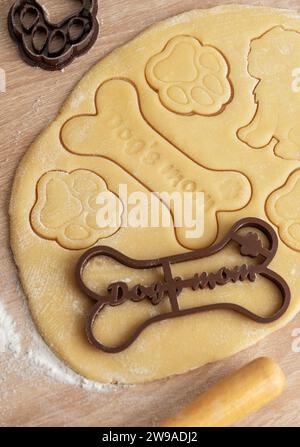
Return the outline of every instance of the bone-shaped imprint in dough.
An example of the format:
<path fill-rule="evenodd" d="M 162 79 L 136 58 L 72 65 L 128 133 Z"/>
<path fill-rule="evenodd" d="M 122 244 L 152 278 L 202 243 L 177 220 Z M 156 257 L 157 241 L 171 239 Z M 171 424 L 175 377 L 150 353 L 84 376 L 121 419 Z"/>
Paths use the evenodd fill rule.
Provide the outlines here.
<path fill-rule="evenodd" d="M 222 240 L 211 247 L 164 258 L 148 260 L 137 260 L 130 258 L 110 247 L 94 247 L 82 255 L 77 265 L 76 272 L 77 282 L 84 293 L 96 302 L 88 316 L 86 328 L 89 341 L 97 348 L 110 353 L 118 353 L 129 347 L 148 326 L 160 321 L 212 310 L 228 310 L 236 312 L 259 323 L 270 323 L 280 318 L 287 311 L 290 301 L 290 290 L 284 279 L 268 267 L 277 252 L 278 240 L 274 229 L 265 221 L 255 218 L 245 218 L 235 223 L 231 229 Z M 226 302 L 185 308 L 181 309 L 179 297 L 184 289 L 191 289 L 195 292 L 207 288 L 211 289 L 231 283 L 243 282 L 247 281 L 256 282 L 258 275 L 272 282 L 279 292 L 282 299 L 280 307 L 270 316 L 260 316 L 238 304 Z M 168 297 L 170 305 L 170 311 L 150 317 L 127 335 L 127 339 L 118 345 L 108 346 L 101 342 L 94 333 L 94 328 L 97 317 L 104 311 L 107 306 L 118 307 L 129 301 L 140 303 L 147 300 L 155 307 L 159 304 Z M 132 269 L 142 270 L 147 269 L 152 270 L 162 267 L 164 279 L 150 285 L 138 284 L 130 289 L 127 282 L 121 281 L 109 284 L 104 294 L 99 294 L 88 287 L 84 281 L 83 274 L 89 262 L 96 257 L 108 257 Z M 174 277 L 171 269 L 173 265 L 210 257 L 221 251 L 230 243 L 234 243 L 239 249 L 241 256 L 255 258 L 257 262 L 253 264 L 244 264 L 233 268 L 223 267 L 214 273 L 196 272 L 192 277 L 186 278 L 179 276 Z M 253 229 L 257 229 L 263 233 L 269 243 L 267 248 Z M 252 231 L 245 234 L 239 231 L 245 228 L 252 228 Z"/>
<path fill-rule="evenodd" d="M 193 239 L 186 236 L 186 228 L 180 227 L 175 229 L 177 238 L 180 244 L 185 247 L 191 249 L 208 246 L 215 241 L 218 231 L 217 211 L 231 211 L 240 209 L 246 206 L 251 197 L 251 186 L 246 176 L 239 172 L 229 171 L 217 171 L 201 166 L 183 153 L 180 149 L 160 135 L 147 121 L 141 110 L 137 88 L 129 81 L 116 79 L 104 82 L 98 90 L 96 96 L 96 114 L 76 116 L 67 121 L 61 130 L 61 141 L 65 148 L 71 152 L 76 154 L 98 156 L 104 157 L 116 163 L 124 169 L 152 192 L 166 192 L 170 194 L 176 191 L 183 192 L 204 192 L 205 229 L 203 237 Z M 170 211 L 174 216 L 174 206 L 171 205 Z"/>

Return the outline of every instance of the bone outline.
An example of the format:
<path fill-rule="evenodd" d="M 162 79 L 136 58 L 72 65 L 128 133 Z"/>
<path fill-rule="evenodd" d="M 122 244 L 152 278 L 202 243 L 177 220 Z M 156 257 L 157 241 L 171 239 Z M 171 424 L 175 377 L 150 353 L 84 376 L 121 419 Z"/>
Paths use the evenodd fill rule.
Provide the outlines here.
<path fill-rule="evenodd" d="M 97 348 L 108 353 L 118 353 L 128 348 L 146 328 L 155 323 L 161 321 L 213 310 L 230 310 L 238 313 L 258 323 L 267 324 L 278 320 L 287 310 L 290 304 L 291 294 L 288 284 L 282 277 L 272 270 L 268 266 L 276 254 L 278 247 L 278 239 L 275 231 L 270 224 L 261 219 L 255 218 L 244 218 L 234 224 L 221 241 L 209 247 L 177 255 L 149 260 L 137 260 L 130 258 L 110 247 L 102 246 L 93 247 L 82 255 L 77 264 L 75 273 L 77 282 L 83 293 L 98 302 L 92 308 L 88 316 L 86 324 L 86 331 L 89 342 Z M 175 279 L 172 274 L 170 265 L 206 258 L 219 252 L 232 241 L 236 242 L 241 246 L 241 237 L 237 233 L 241 228 L 255 228 L 261 231 L 267 238 L 270 245 L 268 249 L 261 246 L 255 255 L 240 253 L 244 256 L 256 257 L 260 253 L 266 260 L 258 265 L 253 266 L 253 272 L 271 281 L 281 291 L 282 301 L 281 307 L 272 316 L 266 317 L 259 316 L 239 305 L 228 302 L 201 306 L 188 309 L 180 310 L 178 303 L 178 296 L 174 287 Z M 104 297 L 89 289 L 83 281 L 83 273 L 86 266 L 91 259 L 100 255 L 109 257 L 131 268 L 138 269 L 149 269 L 157 267 L 163 267 L 165 279 L 171 286 L 168 291 L 172 311 L 158 315 L 147 320 L 134 331 L 125 342 L 118 346 L 109 347 L 102 344 L 94 335 L 93 329 L 97 316 L 107 305 L 114 306 L 123 304 L 104 301 Z"/>
<path fill-rule="evenodd" d="M 248 177 L 243 173 L 239 171 L 223 169 L 212 169 L 197 161 L 187 154 L 183 150 L 153 127 L 143 112 L 139 92 L 136 85 L 131 80 L 124 78 L 113 78 L 105 81 L 99 86 L 95 94 L 95 113 L 83 114 L 76 115 L 68 119 L 61 128 L 60 139 L 62 146 L 68 151 L 76 155 L 97 157 L 107 159 L 117 165 L 151 192 L 157 191 L 161 192 L 163 188 L 155 186 L 155 177 L 163 176 L 169 169 L 182 170 L 182 163 L 187 164 L 184 172 L 191 173 L 191 178 L 187 177 L 186 180 L 192 180 L 198 187 L 199 177 L 204 177 L 204 184 L 208 180 L 208 176 L 222 173 L 227 174 L 229 180 L 239 181 L 239 192 L 243 192 L 240 197 L 220 198 L 222 192 L 222 184 L 218 185 L 218 179 L 212 182 L 210 189 L 206 195 L 205 206 L 212 200 L 209 211 L 205 213 L 207 220 L 206 240 L 186 238 L 185 234 L 186 228 L 174 228 L 176 239 L 181 246 L 188 249 L 196 249 L 200 247 L 211 245 L 217 238 L 219 227 L 218 214 L 222 212 L 233 212 L 245 208 L 250 202 L 253 194 L 252 185 Z M 117 148 L 107 148 L 107 143 L 101 146 L 101 140 L 95 148 L 91 149 L 89 143 L 80 141 L 75 150 L 73 141 L 68 139 L 66 130 L 71 125 L 75 126 L 76 120 L 87 119 L 99 119 L 106 113 L 103 105 L 105 93 L 103 93 L 105 87 L 114 82 L 123 83 L 122 88 L 130 88 L 126 94 L 135 94 L 134 102 L 137 109 L 138 118 L 142 121 L 151 137 L 150 141 L 158 142 L 162 147 L 159 152 L 162 157 L 162 164 L 158 172 L 152 167 L 155 172 L 154 177 L 149 180 L 149 166 L 139 166 L 140 173 L 134 173 L 135 169 L 130 167 L 132 155 L 125 154 L 121 156 L 116 152 L 112 156 L 113 150 L 117 151 Z M 178 191 L 178 185 L 165 187 L 168 180 L 164 180 L 163 191 Z M 171 150 L 175 158 L 170 160 L 164 155 Z M 173 209 L 168 207 L 173 217 Z M 151 145 L 146 150 L 149 154 Z M 127 128 L 127 121 L 123 127 Z M 141 137 L 138 131 L 138 136 L 137 140 Z M 115 110 L 111 107 L 110 112 Z M 233 201 L 237 205 L 232 205 Z"/>

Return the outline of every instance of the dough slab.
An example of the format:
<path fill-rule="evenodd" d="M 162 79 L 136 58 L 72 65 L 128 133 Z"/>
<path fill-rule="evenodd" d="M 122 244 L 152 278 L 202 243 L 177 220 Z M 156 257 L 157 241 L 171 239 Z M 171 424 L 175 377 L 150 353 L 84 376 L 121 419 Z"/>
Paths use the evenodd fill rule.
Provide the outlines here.
<path fill-rule="evenodd" d="M 16 173 L 10 205 L 12 249 L 34 321 L 46 342 L 66 364 L 85 377 L 101 382 L 142 383 L 189 371 L 207 363 L 222 359 L 248 347 L 289 322 L 300 309 L 300 136 L 299 129 L 300 107 L 300 16 L 293 12 L 259 7 L 229 6 L 189 12 L 153 26 L 131 42 L 113 52 L 92 68 L 74 89 L 55 120 L 33 143 L 22 160 Z M 270 267 L 288 281 L 292 296 L 288 311 L 275 323 L 259 324 L 231 311 L 219 310 L 159 322 L 148 327 L 129 348 L 117 354 L 105 353 L 89 344 L 85 332 L 85 318 L 94 303 L 79 290 L 74 274 L 76 263 L 85 250 L 95 245 L 109 246 L 135 259 L 150 259 L 178 254 L 209 246 L 222 238 L 237 220 L 250 216 L 263 219 L 272 224 L 279 237 L 279 249 Z M 99 228 L 96 223 L 97 194 L 104 191 L 117 199 L 119 184 L 126 184 L 129 192 L 174 192 L 194 191 L 205 192 L 205 231 L 203 237 L 188 239 L 183 228 Z M 273 284 L 260 277 L 254 282 L 236 282 L 210 290 L 185 290 L 179 298 L 182 308 L 221 302 L 237 303 L 262 316 L 275 312 L 279 298 Z M 117 307 L 109 307 L 96 319 L 95 332 L 108 344 L 118 343 L 134 328 L 150 316 L 168 311 L 168 298 L 155 307 L 149 302 L 127 302 Z M 94 258 L 84 274 L 87 285 L 99 293 L 114 281 L 149 284 L 161 276 L 160 270 L 138 271 L 119 265 L 108 259 Z M 214 271 L 225 265 L 232 268 L 242 261 L 233 246 L 227 248 L 208 259 L 176 266 L 176 274 L 188 276 L 200 271 Z"/>

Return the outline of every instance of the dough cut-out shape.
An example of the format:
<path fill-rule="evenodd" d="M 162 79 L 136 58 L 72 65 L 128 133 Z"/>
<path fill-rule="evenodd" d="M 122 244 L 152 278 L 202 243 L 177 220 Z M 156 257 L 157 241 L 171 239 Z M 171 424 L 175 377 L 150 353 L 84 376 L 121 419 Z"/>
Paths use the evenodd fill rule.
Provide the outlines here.
<path fill-rule="evenodd" d="M 253 91 L 258 80 L 249 71 L 251 64 L 250 49 L 275 27 L 283 40 L 290 43 L 289 30 L 300 30 L 300 14 L 276 9 L 231 5 L 208 10 L 192 11 L 151 27 L 131 42 L 114 51 L 97 63 L 76 86 L 53 121 L 36 139 L 28 149 L 16 172 L 10 205 L 11 246 L 33 318 L 45 341 L 66 364 L 86 378 L 107 383 L 143 383 L 187 372 L 208 363 L 219 361 L 247 348 L 290 322 L 300 310 L 300 251 L 297 247 L 297 206 L 298 188 L 291 187 L 292 199 L 280 201 L 279 216 L 272 216 L 272 193 L 278 189 L 281 196 L 284 183 L 299 169 L 299 162 L 274 156 L 271 145 L 265 150 L 254 150 L 239 138 L 236 131 L 251 121 L 255 111 Z M 270 265 L 271 269 L 285 279 L 291 291 L 291 302 L 286 312 L 276 321 L 262 325 L 235 312 L 216 310 L 161 321 L 147 327 L 126 351 L 112 354 L 97 349 L 89 343 L 84 330 L 87 317 L 93 304 L 76 282 L 74 272 L 79 259 L 87 249 L 105 246 L 135 260 L 155 260 L 187 253 L 190 246 L 193 250 L 207 249 L 221 241 L 235 222 L 252 216 L 270 223 L 278 236 L 278 250 Z M 142 193 L 149 198 L 151 190 L 180 192 L 196 186 L 205 192 L 205 214 L 204 237 L 194 240 L 186 238 L 185 229 L 170 227 L 131 228 L 123 226 L 104 240 L 101 231 L 94 233 L 92 240 L 81 240 L 80 245 L 72 239 L 58 242 L 68 222 L 80 219 L 82 205 L 77 194 L 67 193 L 66 179 L 70 179 L 76 171 L 88 172 L 103 180 L 102 187 L 120 197 L 125 209 L 126 202 L 119 192 L 120 185 L 126 185 L 129 193 Z M 149 84 L 146 73 L 149 62 L 155 55 L 160 55 L 169 42 L 183 36 L 194 39 L 197 48 L 211 46 L 221 54 L 230 70 L 228 78 L 231 85 L 232 101 L 212 115 L 173 112 L 160 101 L 157 91 Z M 280 293 L 272 283 L 259 275 L 255 281 L 229 282 L 223 287 L 194 291 L 187 287 L 182 290 L 179 301 L 182 310 L 228 302 L 244 308 L 265 318 L 276 313 L 281 303 Z M 128 300 L 120 306 L 107 306 L 97 316 L 93 329 L 94 335 L 106 346 L 116 346 L 145 321 L 170 311 L 170 300 L 166 299 L 154 306 L 146 300 L 139 302 Z M 84 284 L 96 294 L 103 296 L 108 285 L 121 280 L 131 291 L 137 285 L 152 285 L 164 279 L 162 269 L 133 269 L 117 263 L 108 257 L 100 256 L 90 260 L 84 271 Z M 244 263 L 260 262 L 259 258 L 242 260 L 236 245 L 232 243 L 208 258 L 171 265 L 172 277 L 192 278 L 195 272 L 217 272 L 224 266 L 231 270 Z M 52 171 L 55 180 L 50 189 L 66 204 L 57 211 L 56 201 L 50 201 L 44 210 L 43 195 L 37 190 Z M 289 235 L 284 239 L 279 229 L 286 220 L 296 223 L 292 229 L 293 241 Z M 287 85 L 278 83 L 277 98 L 286 91 Z M 265 126 L 273 125 L 273 112 L 266 121 Z M 182 54 L 183 74 L 188 54 Z M 295 119 L 300 115 L 297 106 L 293 103 Z M 69 233 L 73 238 L 77 230 L 72 226 Z M 287 120 L 282 112 L 281 119 L 286 129 Z M 258 230 L 259 238 L 265 243 L 265 236 Z M 32 220 L 35 212 L 38 217 L 36 225 Z M 296 70 L 289 80 L 295 81 Z"/>
<path fill-rule="evenodd" d="M 278 189 L 271 194 L 267 202 L 266 207 L 267 213 L 270 219 L 278 228 L 280 236 L 284 243 L 294 250 L 300 251 L 300 170 L 295 170 L 291 175 L 283 186 Z"/>
<path fill-rule="evenodd" d="M 147 187 L 151 192 L 204 192 L 205 220 L 205 233 L 202 237 L 194 239 L 187 237 L 185 228 L 175 228 L 177 238 L 182 246 L 190 249 L 201 248 L 209 245 L 215 241 L 218 231 L 218 211 L 232 211 L 245 207 L 251 198 L 251 186 L 247 178 L 239 172 L 224 171 L 220 172 L 205 168 L 197 164 L 154 130 L 146 120 L 141 111 L 138 93 L 134 85 L 126 80 L 117 79 L 104 82 L 99 88 L 96 95 L 96 115 L 77 116 L 67 121 L 62 129 L 61 136 L 62 143 L 67 150 L 76 154 L 97 156 L 107 158 L 118 164 Z"/>
<path fill-rule="evenodd" d="M 31 213 L 31 224 L 34 230 L 40 237 L 51 240 L 55 240 L 63 247 L 69 249 L 82 249 L 90 247 L 99 240 L 110 236 L 115 233 L 118 229 L 113 226 L 104 228 L 100 228 L 97 223 L 97 211 L 101 208 L 97 203 L 97 196 L 102 192 L 108 192 L 113 195 L 113 193 L 108 191 L 105 181 L 100 177 L 94 173 L 87 170 L 78 170 L 69 174 L 69 173 L 58 171 L 52 171 L 45 174 L 39 181 L 37 187 L 37 199 Z M 123 209 L 120 200 L 115 201 L 120 205 L 117 214 L 121 215 Z"/>
<path fill-rule="evenodd" d="M 300 89 L 295 86 L 295 75 L 298 71 L 299 78 L 300 68 L 299 56 L 300 50 L 300 31 L 286 29 L 281 26 L 276 26 L 252 41 L 248 61 L 248 68 L 250 75 L 259 80 L 254 92 L 257 109 L 253 118 L 249 124 L 238 131 L 239 138 L 253 148 L 261 148 L 267 146 L 274 137 L 277 141 L 274 151 L 278 157 L 293 160 L 300 160 L 300 134 L 299 125 L 300 103 Z"/>
<path fill-rule="evenodd" d="M 190 36 L 177 36 L 169 41 L 162 52 L 152 57 L 149 61 L 146 68 L 146 77 L 151 87 L 158 92 L 159 97 L 163 105 L 175 113 L 184 114 L 215 115 L 213 114 L 221 113 L 232 98 L 233 94 L 232 87 L 229 78 L 229 67 L 225 58 L 220 51 L 209 45 L 204 45 L 194 37 Z"/>

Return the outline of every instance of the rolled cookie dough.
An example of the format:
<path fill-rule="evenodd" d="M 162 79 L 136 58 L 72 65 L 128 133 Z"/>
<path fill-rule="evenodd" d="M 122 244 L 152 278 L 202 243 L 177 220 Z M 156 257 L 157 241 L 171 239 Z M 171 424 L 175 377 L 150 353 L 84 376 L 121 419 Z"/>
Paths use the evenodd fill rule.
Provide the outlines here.
<path fill-rule="evenodd" d="M 299 76 L 300 16 L 293 12 L 257 7 L 229 6 L 189 12 L 154 26 L 131 42 L 100 61 L 78 84 L 55 120 L 29 148 L 16 173 L 10 207 L 12 248 L 34 321 L 47 343 L 65 363 L 87 378 L 103 382 L 141 383 L 185 372 L 210 362 L 222 359 L 251 345 L 289 322 L 300 308 L 300 208 L 293 205 L 300 199 L 300 138 L 297 125 L 300 114 L 299 101 Z M 279 235 L 279 250 L 270 267 L 286 279 L 292 291 L 292 301 L 287 313 L 280 320 L 268 325 L 261 325 L 229 311 L 221 310 L 160 322 L 147 328 L 129 348 L 118 354 L 103 353 L 88 343 L 84 330 L 86 316 L 94 303 L 78 289 L 74 275 L 75 266 L 81 254 L 94 244 L 110 246 L 136 259 L 148 259 L 178 254 L 193 249 L 206 247 L 223 237 L 236 220 L 249 216 L 262 218 L 273 224 Z M 117 197 L 119 184 L 127 184 L 128 192 L 173 191 L 205 191 L 205 232 L 202 238 L 188 239 L 184 228 L 99 228 L 96 222 L 97 196 L 102 190 Z M 243 282 L 200 291 L 185 290 L 179 300 L 183 307 L 222 302 L 237 303 L 261 315 L 272 314 L 278 305 L 278 297 L 273 286 L 262 278 L 253 283 Z M 109 308 L 97 319 L 95 331 L 107 343 L 116 343 L 146 318 L 168 310 L 168 299 L 155 307 L 148 303 L 127 302 L 116 308 Z M 160 277 L 161 271 L 135 271 L 96 257 L 88 266 L 85 277 L 89 287 L 101 292 L 111 281 L 122 280 L 132 284 L 139 282 L 149 284 Z M 204 271 L 215 271 L 222 266 L 234 267 L 240 261 L 234 248 L 229 247 L 211 258 L 178 267 L 178 274 L 184 275 Z"/>

